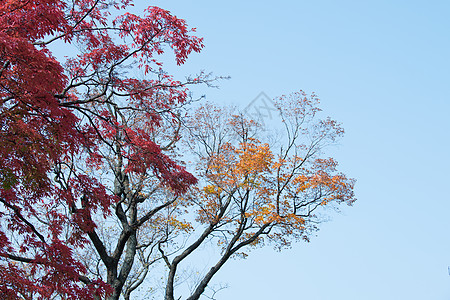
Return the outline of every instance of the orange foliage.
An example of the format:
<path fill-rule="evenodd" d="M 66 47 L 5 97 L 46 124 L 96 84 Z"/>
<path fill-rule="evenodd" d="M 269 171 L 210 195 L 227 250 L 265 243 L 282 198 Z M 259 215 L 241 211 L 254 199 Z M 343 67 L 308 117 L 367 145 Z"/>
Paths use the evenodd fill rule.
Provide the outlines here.
<path fill-rule="evenodd" d="M 308 239 L 308 233 L 315 229 L 315 225 L 319 220 L 315 213 L 323 207 L 343 203 L 350 205 L 354 202 L 353 187 L 355 181 L 336 171 L 337 163 L 333 158 L 320 158 L 321 151 L 343 134 L 343 130 L 336 121 L 328 119 L 316 121 L 316 116 L 320 109 L 316 107 L 318 102 L 314 95 L 309 98 L 300 93 L 280 98 L 277 104 L 286 130 L 287 137 L 281 145 L 260 141 L 266 138 L 256 122 L 247 119 L 241 115 L 234 115 L 228 110 L 215 107 L 209 104 L 199 109 L 190 126 L 195 133 L 191 142 L 196 142 L 200 160 L 198 167 L 201 186 L 192 193 L 191 197 L 198 207 L 197 221 L 212 226 L 222 233 L 217 239 L 224 251 L 235 251 L 247 245 L 263 245 L 265 241 L 273 242 L 277 248 L 289 246 L 291 242 L 300 238 Z"/>

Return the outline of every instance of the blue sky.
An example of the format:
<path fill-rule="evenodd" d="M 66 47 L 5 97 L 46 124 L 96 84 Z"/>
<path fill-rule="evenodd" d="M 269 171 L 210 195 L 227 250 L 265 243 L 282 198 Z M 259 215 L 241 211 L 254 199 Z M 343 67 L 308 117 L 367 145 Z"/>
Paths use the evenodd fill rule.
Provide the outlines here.
<path fill-rule="evenodd" d="M 184 1 L 156 1 L 148 4 L 160 6 L 187 20 L 190 26 L 197 27 L 199 36 L 204 36 L 206 47 L 202 53 L 194 55 L 179 72 L 185 75 L 203 69 L 219 75 L 231 75 L 231 80 L 221 82 L 219 90 L 203 90 L 209 100 L 224 104 L 245 104 L 250 102 L 262 91 L 272 97 L 300 90 L 318 93 L 325 113 L 342 122 L 346 130 L 346 137 L 330 152 L 340 163 L 340 169 L 358 180 L 356 187 L 357 203 L 352 208 L 344 208 L 341 214 L 332 213 L 332 220 L 324 224 L 309 244 L 299 243 L 292 248 L 279 253 L 269 248 L 252 252 L 248 259 L 231 261 L 214 280 L 229 284 L 229 288 L 216 295 L 217 299 L 255 299 L 264 300 L 281 299 L 344 300 L 450 299 L 450 277 L 446 269 L 450 264 L 450 197 L 447 191 L 449 187 L 450 151 L 449 85 L 450 75 L 450 1 L 324 1 Z"/>

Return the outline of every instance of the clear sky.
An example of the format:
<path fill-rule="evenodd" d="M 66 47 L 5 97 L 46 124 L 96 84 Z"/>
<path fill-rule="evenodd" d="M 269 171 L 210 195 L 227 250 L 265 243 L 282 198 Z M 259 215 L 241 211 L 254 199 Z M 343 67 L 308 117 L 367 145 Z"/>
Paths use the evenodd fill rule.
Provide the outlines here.
<path fill-rule="evenodd" d="M 340 0 L 292 1 L 192 1 L 156 1 L 148 4 L 160 6 L 187 20 L 190 26 L 197 27 L 199 35 L 204 37 L 206 47 L 201 54 L 192 56 L 180 72 L 189 74 L 203 69 L 219 75 L 230 75 L 232 79 L 221 83 L 219 90 L 203 90 L 209 100 L 225 104 L 245 104 L 250 102 L 262 91 L 271 97 L 300 90 L 318 93 L 326 114 L 342 122 L 347 135 L 331 153 L 340 163 L 340 169 L 358 180 L 356 185 L 357 203 L 340 214 L 332 214 L 332 220 L 324 224 L 310 243 L 300 243 L 280 253 L 268 249 L 253 251 L 248 259 L 232 261 L 226 265 L 213 283 L 228 283 L 230 287 L 216 295 L 217 300 L 234 299 L 382 300 L 415 299 L 450 300 L 450 277 L 446 268 L 450 265 L 450 198 L 449 194 L 450 106 L 450 1 L 403 1 L 397 0 L 357 1 Z"/>

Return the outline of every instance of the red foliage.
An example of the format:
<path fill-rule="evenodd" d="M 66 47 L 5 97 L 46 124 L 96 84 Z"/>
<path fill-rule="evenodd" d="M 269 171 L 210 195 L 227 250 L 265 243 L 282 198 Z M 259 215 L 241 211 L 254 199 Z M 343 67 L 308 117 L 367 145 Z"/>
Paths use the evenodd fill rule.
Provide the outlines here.
<path fill-rule="evenodd" d="M 203 46 L 201 38 L 194 37 L 184 21 L 157 7 L 149 7 L 142 17 L 126 13 L 112 19 L 111 14 L 132 5 L 130 0 L 103 1 L 99 0 L 2 0 L 0 4 L 0 216 L 0 299 L 37 298 L 46 299 L 55 294 L 59 294 L 68 299 L 93 299 L 94 295 L 102 296 L 113 291 L 99 278 L 85 278 L 86 269 L 73 255 L 74 249 L 85 246 L 88 234 L 97 226 L 92 216 L 97 212 L 109 215 L 111 205 L 119 199 L 98 180 L 86 172 L 89 167 L 100 168 L 105 163 L 104 148 L 108 146 L 112 149 L 118 135 L 126 136 L 117 149 L 123 156 L 127 171 L 144 174 L 150 172 L 177 193 L 182 193 L 197 180 L 165 154 L 152 138 L 152 132 L 161 124 L 161 111 L 170 113 L 174 107 L 186 101 L 188 93 L 185 84 L 201 82 L 203 78 L 195 78 L 191 82 L 181 83 L 161 71 L 161 64 L 156 58 L 169 46 L 174 53 L 176 62 L 181 65 L 192 51 L 199 52 Z M 51 46 L 57 41 L 76 45 L 83 50 L 63 64 L 52 55 Z M 139 79 L 120 71 L 129 66 L 137 66 L 153 79 Z M 110 107 L 121 114 L 135 113 L 136 124 L 127 126 Z M 74 167 L 73 160 L 86 159 L 86 169 Z"/>

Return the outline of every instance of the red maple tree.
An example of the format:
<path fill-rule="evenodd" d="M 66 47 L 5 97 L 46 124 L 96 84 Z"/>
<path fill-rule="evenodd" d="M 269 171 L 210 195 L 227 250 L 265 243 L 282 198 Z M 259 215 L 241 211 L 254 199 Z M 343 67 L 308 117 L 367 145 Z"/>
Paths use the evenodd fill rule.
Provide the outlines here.
<path fill-rule="evenodd" d="M 131 266 L 119 268 L 119 259 L 133 259 L 133 249 L 125 245 L 132 243 L 138 227 L 160 209 L 168 205 L 165 201 L 143 216 L 135 217 L 131 222 L 124 219 L 123 201 L 133 203 L 126 209 L 133 210 L 139 199 L 125 196 L 127 173 L 150 177 L 179 195 L 197 180 L 163 151 L 179 138 L 175 131 L 157 140 L 155 135 L 162 123 L 177 124 L 179 108 L 189 99 L 187 85 L 209 81 L 204 73 L 180 83 L 162 70 L 157 57 L 168 49 L 173 50 L 177 64 L 183 64 L 191 52 L 198 52 L 203 48 L 202 39 L 195 36 L 184 21 L 157 7 L 148 7 L 142 17 L 123 11 L 133 3 L 129 0 L 5 0 L 0 2 L 0 216 L 0 299 L 48 299 L 55 295 L 70 299 L 118 298 Z M 96 231 L 98 220 L 95 216 L 114 214 L 122 221 L 122 231 L 113 251 L 108 251 Z M 94 246 L 106 269 L 106 279 L 90 274 L 77 255 L 90 243 Z M 73 45 L 80 50 L 64 62 L 57 60 L 50 51 L 57 42 L 60 48 Z M 106 165 L 113 171 L 107 177 L 114 184 L 108 185 L 94 173 Z M 142 79 L 132 74 L 137 66 L 149 79 Z"/>
<path fill-rule="evenodd" d="M 192 100 L 187 86 L 202 83 L 208 85 L 215 79 L 203 73 L 179 82 L 163 70 L 160 55 L 169 49 L 178 65 L 183 64 L 191 53 L 201 51 L 203 43 L 183 20 L 158 7 L 148 7 L 142 17 L 124 11 L 132 5 L 132 0 L 2 0 L 0 7 L 0 299 L 130 299 L 130 294 L 138 289 L 151 272 L 155 274 L 166 300 L 178 299 L 177 283 L 187 262 L 206 245 L 216 247 L 217 261 L 198 277 L 186 299 L 196 300 L 205 294 L 213 277 L 231 257 L 246 257 L 250 249 L 272 243 L 278 248 L 289 246 L 291 242 L 307 238 L 320 220 L 315 214 L 322 208 L 344 203 L 351 205 L 355 200 L 353 192 L 354 181 L 337 171 L 337 161 L 323 157 L 322 149 L 344 134 L 339 124 L 331 119 L 318 120 L 318 98 L 301 92 L 279 98 L 275 104 L 284 124 L 285 138 L 275 142 L 261 131 L 260 124 L 237 113 L 210 105 L 201 106 L 191 117 L 187 117 L 185 107 Z M 194 160 L 196 179 L 177 158 L 186 153 Z M 57 59 L 51 50 L 68 46 L 70 58 Z M 183 136 L 185 143 L 178 143 Z"/>

